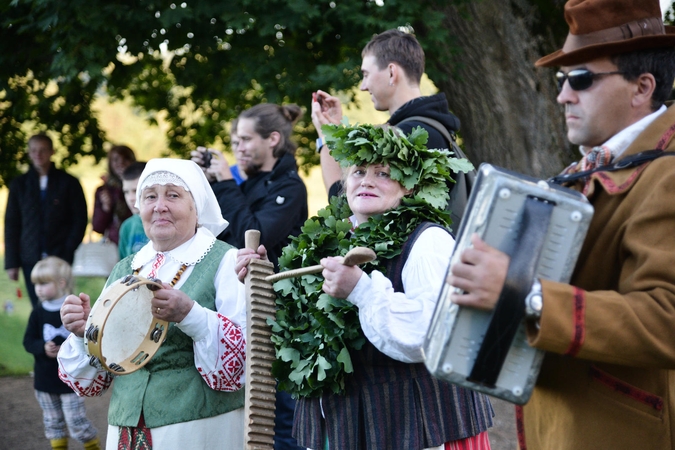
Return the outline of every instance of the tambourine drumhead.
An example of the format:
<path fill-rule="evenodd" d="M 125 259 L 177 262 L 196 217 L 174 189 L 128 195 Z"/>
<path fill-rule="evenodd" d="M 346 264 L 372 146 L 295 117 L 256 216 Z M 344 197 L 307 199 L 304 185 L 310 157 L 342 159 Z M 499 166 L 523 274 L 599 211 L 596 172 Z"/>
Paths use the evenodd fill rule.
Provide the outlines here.
<path fill-rule="evenodd" d="M 152 288 L 161 288 L 160 284 L 145 278 L 144 277 L 125 277 L 111 284 L 101 295 L 92 308 L 85 329 L 85 346 L 89 355 L 98 359 L 102 366 L 107 370 L 118 375 L 129 374 L 143 367 L 158 350 L 165 338 L 169 323 L 154 317 L 151 311 Z"/>

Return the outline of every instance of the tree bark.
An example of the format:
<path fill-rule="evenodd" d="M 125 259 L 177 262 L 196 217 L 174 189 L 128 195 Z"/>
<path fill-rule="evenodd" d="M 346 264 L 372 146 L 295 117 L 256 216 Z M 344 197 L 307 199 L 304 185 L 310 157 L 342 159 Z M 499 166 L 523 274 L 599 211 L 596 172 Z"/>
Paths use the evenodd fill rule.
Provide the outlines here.
<path fill-rule="evenodd" d="M 428 72 L 439 90 L 446 93 L 451 110 L 459 117 L 462 123 L 460 134 L 469 157 L 476 166 L 484 162 L 510 169 L 522 173 L 544 178 L 557 174 L 572 161 L 578 159 L 577 154 L 567 140 L 562 106 L 556 103 L 557 90 L 554 78 L 554 68 L 534 68 L 534 62 L 543 55 L 542 48 L 552 51 L 562 45 L 562 40 L 534 35 L 531 31 L 537 8 L 529 1 L 482 0 L 463 3 L 458 7 L 451 5 L 439 6 L 439 12 L 445 17 L 444 25 L 453 37 L 450 45 L 436 46 L 427 52 Z M 451 52 L 454 47 L 460 51 Z"/>

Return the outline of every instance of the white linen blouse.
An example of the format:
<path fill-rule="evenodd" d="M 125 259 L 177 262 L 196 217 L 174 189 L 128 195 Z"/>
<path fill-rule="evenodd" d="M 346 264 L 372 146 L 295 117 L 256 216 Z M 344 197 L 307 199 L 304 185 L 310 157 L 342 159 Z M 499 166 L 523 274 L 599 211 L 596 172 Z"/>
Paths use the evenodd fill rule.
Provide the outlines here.
<path fill-rule="evenodd" d="M 214 283 L 216 288 L 215 311 L 202 307 L 196 301 L 187 316 L 176 326 L 193 339 L 194 363 L 206 383 L 214 390 L 235 391 L 243 386 L 245 379 L 246 298 L 244 285 L 238 281 L 234 269 L 236 261 L 237 249 L 230 249 L 224 256 L 215 275 Z M 99 396 L 110 386 L 114 377 L 110 372 L 90 366 L 83 339 L 71 334 L 59 350 L 58 359 L 61 379 L 81 396 Z M 195 236 L 175 249 L 165 252 L 165 263 L 158 269 L 157 277 L 166 283 L 170 282 L 183 264 L 188 264 L 187 268 L 174 287 L 179 288 L 186 282 L 195 266 L 210 250 L 216 239 L 211 232 L 199 227 Z M 147 277 L 157 253 L 154 249 L 152 242 L 148 242 L 133 258 L 132 269 L 140 268 L 139 276 Z"/>
<path fill-rule="evenodd" d="M 454 238 L 446 231 L 438 227 L 431 227 L 422 232 L 416 241 L 402 270 L 402 282 L 406 293 L 394 292 L 391 281 L 378 271 L 374 271 L 368 276 L 364 272 L 353 290 L 346 299 L 359 308 L 359 318 L 364 334 L 376 348 L 391 358 L 407 363 L 417 363 L 423 361 L 421 349 L 443 284 L 455 243 Z"/>

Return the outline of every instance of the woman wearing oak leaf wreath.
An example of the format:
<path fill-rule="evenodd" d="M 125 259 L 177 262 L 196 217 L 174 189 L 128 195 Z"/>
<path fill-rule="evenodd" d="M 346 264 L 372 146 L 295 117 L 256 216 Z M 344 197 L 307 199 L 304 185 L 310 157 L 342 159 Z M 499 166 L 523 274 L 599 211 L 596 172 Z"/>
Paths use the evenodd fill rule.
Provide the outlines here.
<path fill-rule="evenodd" d="M 223 441 L 233 448 L 244 448 L 243 390 L 245 362 L 245 288 L 235 277 L 236 248 L 214 238 L 228 226 L 221 216 L 217 201 L 201 169 L 191 160 L 155 159 L 148 162 L 139 180 L 136 203 L 149 241 L 140 251 L 118 262 L 108 280 L 108 285 L 129 274 L 162 279 L 163 288 L 155 292 L 151 302 L 153 316 L 170 322 L 165 342 L 143 368 L 125 375 L 114 377 L 108 418 L 109 424 L 106 447 L 110 449 L 191 449 L 222 448 Z M 113 383 L 113 375 L 101 368 L 92 367 L 85 351 L 83 334 L 90 308 L 90 296 L 81 294 L 67 297 L 61 310 L 62 322 L 71 333 L 58 354 L 60 377 L 80 396 L 100 396 Z"/>
<path fill-rule="evenodd" d="M 448 199 L 446 184 L 451 171 L 471 169 L 470 162 L 453 158 L 447 150 L 426 149 L 427 131 L 417 127 L 407 138 L 400 130 L 390 127 L 328 125 L 323 127 L 331 153 L 343 168 L 346 193 L 305 223 L 301 234 L 286 247 L 279 261 L 281 271 L 319 263 L 324 267 L 322 274 L 278 281 L 273 287 L 277 293 L 277 316 L 271 323 L 278 358 L 272 370 L 281 387 L 297 397 L 293 434 L 301 446 L 319 450 L 386 449 L 414 450 L 429 449 L 490 449 L 487 432 L 494 414 L 487 396 L 443 382 L 430 375 L 422 362 L 421 350 L 455 242 L 448 229 L 450 215 L 443 210 Z M 354 246 L 366 246 L 376 251 L 378 261 L 359 267 L 342 265 L 343 255 Z M 256 250 L 240 249 L 236 268 L 241 281 L 250 258 L 266 258 L 263 246 Z"/>

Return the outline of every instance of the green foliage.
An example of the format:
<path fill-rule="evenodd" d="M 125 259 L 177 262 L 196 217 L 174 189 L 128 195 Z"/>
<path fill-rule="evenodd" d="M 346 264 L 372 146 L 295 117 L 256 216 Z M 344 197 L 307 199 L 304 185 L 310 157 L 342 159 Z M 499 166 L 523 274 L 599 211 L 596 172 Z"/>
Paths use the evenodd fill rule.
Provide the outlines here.
<path fill-rule="evenodd" d="M 317 274 L 278 281 L 273 285 L 277 295 L 277 313 L 274 320 L 269 320 L 278 357 L 273 366 L 273 373 L 279 381 L 279 388 L 292 394 L 295 398 L 316 396 L 325 393 L 344 393 L 345 379 L 353 370 L 350 352 L 362 348 L 365 338 L 360 326 L 356 307 L 346 300 L 332 297 L 322 291 L 323 278 Z M 386 213 L 374 216 L 350 233 L 352 225 L 348 218 L 351 213 L 344 196 L 331 199 L 331 204 L 306 221 L 300 234 L 284 250 L 278 262 L 282 271 L 318 264 L 323 257 L 344 255 L 352 248 L 362 246 L 372 248 L 377 255 L 377 260 L 360 266 L 367 274 L 376 269 L 386 274 L 385 262 L 399 255 L 403 244 L 415 228 L 425 220 L 449 226 L 450 221 L 448 213 L 431 207 L 425 202 L 414 200 Z"/>
<path fill-rule="evenodd" d="M 340 90 L 352 88 L 359 80 L 360 51 L 373 34 L 398 26 L 438 29 L 435 40 L 448 33 L 439 26 L 441 18 L 426 13 L 433 2 L 409 2 L 398 0 L 379 2 L 368 0 L 321 1 L 235 0 L 225 3 L 202 1 L 184 2 L 72 0 L 13 0 L 0 6 L 0 184 L 7 184 L 17 173 L 17 163 L 28 161 L 25 152 L 26 134 L 38 130 L 52 130 L 69 153 L 63 165 L 75 163 L 79 155 L 92 155 L 97 161 L 104 156 L 103 144 L 105 138 L 90 107 L 94 93 L 105 92 L 113 98 L 132 97 L 136 105 L 154 115 L 163 111 L 169 123 L 170 152 L 183 156 L 199 145 L 207 145 L 218 140 L 229 142 L 226 124 L 242 110 L 261 102 L 296 103 L 309 108 L 312 92 L 319 88 Z M 311 121 L 307 115 L 296 131 L 301 133 L 299 156 L 301 165 L 317 164 L 318 159 L 310 144 Z"/>
<path fill-rule="evenodd" d="M 664 13 L 664 25 L 674 26 L 675 24 L 675 4 L 671 4 L 663 13 Z"/>
<path fill-rule="evenodd" d="M 454 172 L 467 172 L 473 169 L 473 165 L 466 159 L 453 158 L 450 151 L 446 149 L 427 149 L 428 133 L 423 127 L 415 127 L 408 137 L 398 128 L 367 125 L 325 125 L 321 128 L 326 137 L 326 142 L 335 160 L 344 168 L 351 166 L 369 165 L 377 163 L 388 165 L 390 170 L 390 177 L 401 184 L 406 189 L 413 190 L 413 197 L 427 203 L 436 208 L 446 208 L 449 197 L 447 185 L 454 182 L 451 175 Z"/>

